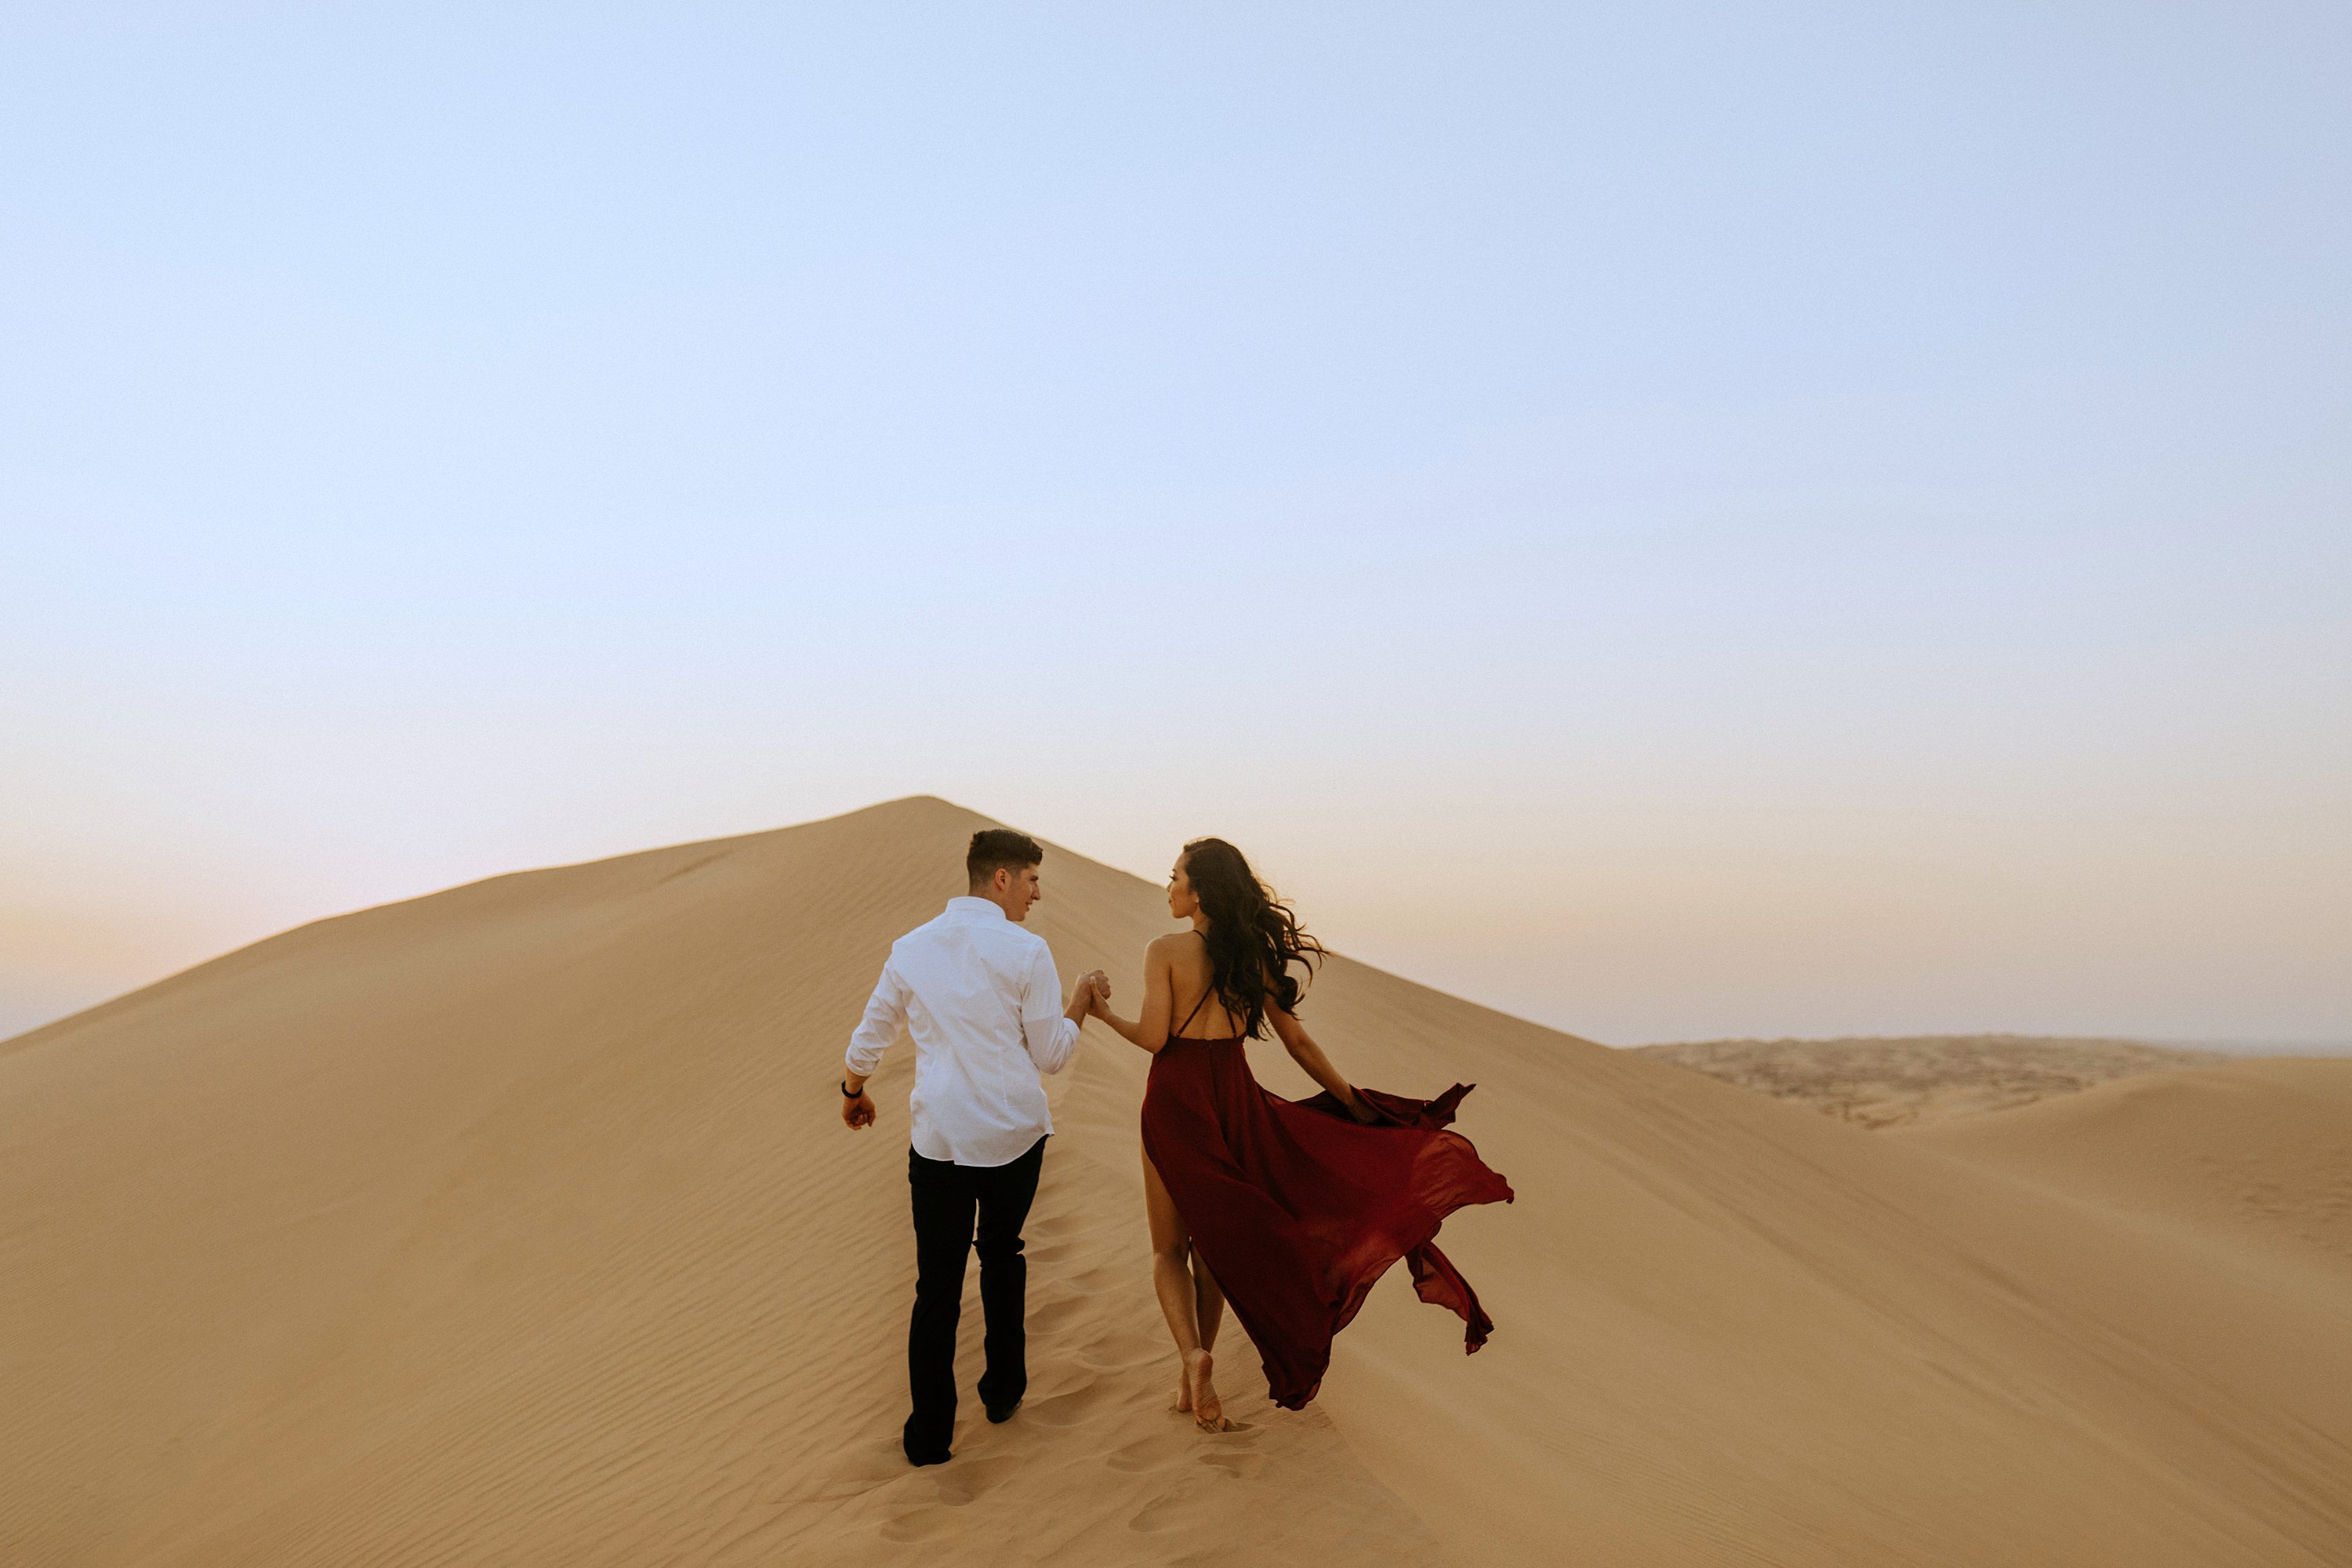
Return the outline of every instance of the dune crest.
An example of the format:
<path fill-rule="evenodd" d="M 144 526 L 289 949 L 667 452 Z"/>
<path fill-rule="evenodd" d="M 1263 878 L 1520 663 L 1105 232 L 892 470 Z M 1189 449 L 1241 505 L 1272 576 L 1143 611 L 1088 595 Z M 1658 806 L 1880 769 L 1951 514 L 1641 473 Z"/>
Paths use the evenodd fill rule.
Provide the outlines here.
<path fill-rule="evenodd" d="M 1097 1027 L 1052 1091 L 1057 1124 L 1031 1227 L 1033 1390 L 1013 1423 L 991 1428 L 968 1406 L 953 1464 L 914 1472 L 896 1454 L 913 1248 L 904 1210 L 905 1049 L 877 1079 L 881 1130 L 854 1138 L 835 1120 L 838 1057 L 887 943 L 956 891 L 972 812 L 920 797 L 784 830 L 505 877 L 295 930 L 0 1047 L 0 1561 L 68 1564 L 1333 1563 L 2335 1564 L 2352 1559 L 2352 1328 L 2319 1276 L 2245 1271 L 2224 1247 L 1490 1011 L 1339 958 L 1310 995 L 1307 1014 L 1345 1072 L 1402 1093 L 1477 1081 L 1460 1127 L 1519 1191 L 1516 1206 L 1458 1215 L 1444 1238 L 1499 1325 L 1480 1356 L 1393 1276 L 1343 1337 L 1322 1401 L 1297 1415 L 1270 1408 L 1237 1330 L 1219 1357 L 1238 1435 L 1204 1439 L 1164 1408 L 1171 1363 L 1148 1285 L 1135 1125 L 1145 1058 Z M 1067 975 L 1101 964 L 1131 997 L 1143 942 L 1169 927 L 1153 886 L 1056 849 L 1034 921 Z M 1278 1049 L 1253 1053 L 1270 1086 L 1307 1092 Z"/>

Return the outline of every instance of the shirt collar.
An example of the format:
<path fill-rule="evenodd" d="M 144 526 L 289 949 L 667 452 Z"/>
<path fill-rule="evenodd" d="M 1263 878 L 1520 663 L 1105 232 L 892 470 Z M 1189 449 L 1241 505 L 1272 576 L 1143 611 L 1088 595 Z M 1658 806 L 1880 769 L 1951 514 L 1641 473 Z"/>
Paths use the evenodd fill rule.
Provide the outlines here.
<path fill-rule="evenodd" d="M 1009 921 L 1003 908 L 992 900 L 976 896 L 958 896 L 949 899 L 946 908 L 946 913 L 967 919 L 992 920 Z"/>

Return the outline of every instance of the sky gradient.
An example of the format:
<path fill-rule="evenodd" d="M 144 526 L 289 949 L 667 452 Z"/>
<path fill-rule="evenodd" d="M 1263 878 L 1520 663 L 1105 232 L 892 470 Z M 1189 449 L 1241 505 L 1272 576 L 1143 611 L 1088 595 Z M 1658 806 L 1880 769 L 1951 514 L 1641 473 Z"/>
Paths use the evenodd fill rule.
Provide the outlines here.
<path fill-rule="evenodd" d="M 0 37 L 0 1033 L 29 1026 L 298 921 L 512 868 L 787 824 L 910 793 L 939 794 L 1152 878 L 1199 832 L 1239 841 L 1335 947 L 1597 1039 L 1989 1029 L 2290 1041 L 2352 1038 L 2352 14 L 2336 5 L 1906 6 L 920 7 L 10 7 Z"/>

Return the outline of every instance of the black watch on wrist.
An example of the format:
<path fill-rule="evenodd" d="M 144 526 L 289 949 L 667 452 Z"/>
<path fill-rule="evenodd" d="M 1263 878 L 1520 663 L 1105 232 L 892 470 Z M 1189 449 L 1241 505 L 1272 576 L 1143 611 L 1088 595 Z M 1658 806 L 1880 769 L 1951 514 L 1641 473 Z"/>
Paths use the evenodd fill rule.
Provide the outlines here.
<path fill-rule="evenodd" d="M 846 1099 L 854 1100 L 862 1096 L 864 1092 L 862 1089 L 854 1091 L 850 1089 L 845 1078 L 841 1082 L 841 1088 L 843 1095 Z"/>

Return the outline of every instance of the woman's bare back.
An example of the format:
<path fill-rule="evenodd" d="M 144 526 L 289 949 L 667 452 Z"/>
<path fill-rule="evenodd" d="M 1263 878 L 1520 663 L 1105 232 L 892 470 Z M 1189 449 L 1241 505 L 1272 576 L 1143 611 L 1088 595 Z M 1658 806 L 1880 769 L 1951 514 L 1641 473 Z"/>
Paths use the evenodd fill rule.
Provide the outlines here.
<path fill-rule="evenodd" d="M 1205 939 L 1196 931 L 1171 944 L 1169 970 L 1172 1007 L 1171 1035 L 1198 1039 L 1231 1038 L 1243 1035 L 1243 1026 L 1213 994 L 1213 969 Z"/>

